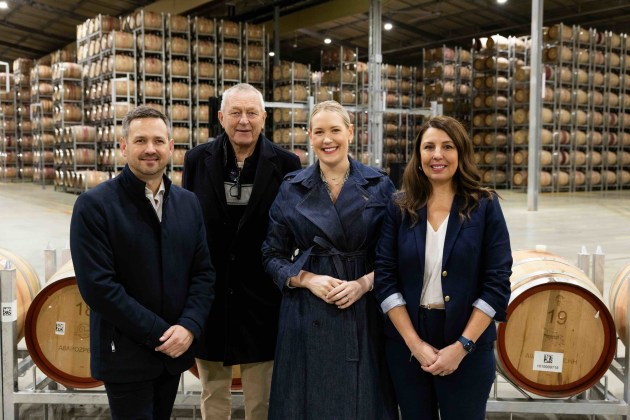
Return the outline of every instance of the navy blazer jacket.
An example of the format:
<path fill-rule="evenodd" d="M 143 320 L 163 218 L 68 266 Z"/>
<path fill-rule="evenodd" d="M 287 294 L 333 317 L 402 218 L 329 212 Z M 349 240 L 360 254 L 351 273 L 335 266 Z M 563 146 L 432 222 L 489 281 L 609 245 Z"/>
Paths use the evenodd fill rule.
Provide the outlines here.
<path fill-rule="evenodd" d="M 153 349 L 161 344 L 158 339 L 170 326 L 178 324 L 188 329 L 198 339 L 213 300 L 213 286 L 215 278 L 208 251 L 200 204 L 194 194 L 174 185 L 164 176 L 165 191 L 161 224 L 152 205 L 145 195 L 145 183 L 138 179 L 126 165 L 120 175 L 79 196 L 74 207 L 70 229 L 71 250 L 79 291 L 90 309 L 91 374 L 94 378 L 108 382 L 134 382 L 156 378 L 166 369 L 173 375 L 189 369 L 194 363 L 195 342 L 183 355 L 174 359 Z"/>
<path fill-rule="evenodd" d="M 491 306 L 496 312 L 494 320 L 505 321 L 510 292 L 510 281 L 512 258 L 508 230 L 496 195 L 491 199 L 487 197 L 481 199 L 478 206 L 471 214 L 470 219 L 461 221 L 459 214 L 459 207 L 463 198 L 456 194 L 450 213 L 445 240 L 442 265 L 442 289 L 445 300 L 446 315 L 444 336 L 447 342 L 454 342 L 462 333 L 473 310 L 473 302 L 480 298 Z M 406 302 L 406 307 L 416 330 L 423 281 L 427 222 L 427 210 L 425 206 L 418 211 L 419 221 L 415 226 L 410 227 L 410 220 L 393 201 L 389 203 L 377 249 L 375 281 L 375 293 L 380 304 L 396 293 L 401 293 Z M 478 345 L 496 341 L 496 327 L 491 323 L 478 340 Z M 386 319 L 385 332 L 388 337 L 403 340 L 391 322 Z"/>

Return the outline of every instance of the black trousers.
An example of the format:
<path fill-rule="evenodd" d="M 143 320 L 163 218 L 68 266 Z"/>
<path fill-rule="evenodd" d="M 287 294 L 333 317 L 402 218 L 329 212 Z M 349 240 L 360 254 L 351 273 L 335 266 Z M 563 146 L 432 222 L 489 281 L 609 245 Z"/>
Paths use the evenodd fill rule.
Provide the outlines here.
<path fill-rule="evenodd" d="M 168 420 L 171 415 L 181 375 L 171 375 L 165 371 L 161 376 L 152 380 L 127 383 L 118 383 L 106 382 L 105 386 L 109 402 L 112 420 Z"/>
<path fill-rule="evenodd" d="M 423 371 L 415 358 L 410 359 L 410 352 L 403 341 L 388 339 L 386 343 L 386 356 L 403 420 L 481 420 L 485 419 L 486 404 L 495 375 L 495 358 L 493 350 L 493 343 L 478 346 L 473 353 L 466 355 L 455 372 L 446 376 L 434 376 Z M 430 310 L 421 308 L 418 321 L 420 337 L 438 349 L 451 345 L 444 340 L 444 330 L 445 310 Z"/>

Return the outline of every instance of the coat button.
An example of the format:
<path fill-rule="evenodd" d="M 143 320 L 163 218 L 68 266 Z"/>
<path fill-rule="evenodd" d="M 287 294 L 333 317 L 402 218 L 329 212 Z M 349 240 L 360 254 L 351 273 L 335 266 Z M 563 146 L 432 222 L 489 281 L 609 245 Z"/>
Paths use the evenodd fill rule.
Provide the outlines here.
<path fill-rule="evenodd" d="M 320 326 L 320 322 L 319 320 L 315 320 L 314 322 L 313 320 L 313 325 L 314 327 L 318 327 Z"/>
<path fill-rule="evenodd" d="M 230 257 L 230 261 L 235 261 L 236 257 L 236 255 L 234 254 L 230 254 L 229 259 Z"/>
<path fill-rule="evenodd" d="M 446 277 L 448 273 L 447 272 L 445 269 L 442 273 L 442 277 Z"/>
<path fill-rule="evenodd" d="M 444 297 L 444 301 L 447 302 L 451 301 L 450 300 L 450 295 L 449 297 L 448 295 Z"/>
<path fill-rule="evenodd" d="M 228 295 L 232 295 L 234 294 L 234 290 L 231 288 L 227 288 L 227 290 L 226 290 Z"/>

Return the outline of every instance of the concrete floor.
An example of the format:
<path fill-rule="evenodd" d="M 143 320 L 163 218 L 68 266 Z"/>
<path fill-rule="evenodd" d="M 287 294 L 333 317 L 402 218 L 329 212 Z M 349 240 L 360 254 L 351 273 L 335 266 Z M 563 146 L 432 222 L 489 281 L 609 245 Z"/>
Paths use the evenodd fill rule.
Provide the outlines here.
<path fill-rule="evenodd" d="M 618 270 L 630 262 L 630 190 L 615 192 L 561 193 L 539 195 L 538 211 L 527 211 L 527 194 L 520 192 L 500 191 L 502 198 L 501 204 L 507 220 L 513 250 L 530 249 L 542 244 L 547 246 L 547 250 L 574 262 L 578 253 L 583 245 L 591 254 L 599 245 L 606 255 L 604 297 L 607 302 L 609 288 Z M 50 185 L 45 188 L 33 184 L 11 183 L 0 183 L 0 248 L 6 248 L 25 259 L 34 266 L 43 282 L 44 276 L 43 249 L 49 246 L 60 249 L 68 246 L 69 221 L 76 196 L 55 191 Z M 572 415 L 513 415 L 494 413 L 488 415 L 488 419 L 559 419 L 564 420 L 591 417 Z M 52 418 L 84 418 L 82 414 L 62 410 Z M 88 406 L 85 419 L 104 414 L 93 413 Z M 25 414 L 25 418 L 42 418 L 40 414 L 29 415 Z M 242 419 L 242 409 L 232 417 Z M 620 384 L 613 384 L 611 390 L 616 386 L 619 393 Z M 192 417 L 183 413 L 181 418 Z"/>

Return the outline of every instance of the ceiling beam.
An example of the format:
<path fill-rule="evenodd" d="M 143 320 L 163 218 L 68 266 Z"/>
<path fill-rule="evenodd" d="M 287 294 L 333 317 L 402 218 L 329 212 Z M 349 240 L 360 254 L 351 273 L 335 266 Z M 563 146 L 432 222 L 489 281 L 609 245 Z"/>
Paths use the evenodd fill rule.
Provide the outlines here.
<path fill-rule="evenodd" d="M 38 37 L 50 41 L 51 38 L 67 44 L 71 43 L 76 41 L 76 38 L 68 38 L 42 31 L 40 27 L 36 28 L 30 27 L 10 22 L 3 21 L 0 21 L 1 26 L 5 26 L 27 34 L 31 37 Z"/>
<path fill-rule="evenodd" d="M 16 51 L 18 56 L 20 56 L 20 53 L 25 52 L 35 55 L 39 57 L 49 53 L 50 51 L 41 50 L 28 47 L 21 45 L 18 46 L 16 43 L 7 42 L 0 39 L 0 45 L 8 47 L 5 51 L 9 51 L 11 50 Z"/>
<path fill-rule="evenodd" d="M 63 9 L 45 4 L 32 0 L 11 0 L 15 3 L 21 5 L 28 6 L 35 9 L 42 10 L 46 12 L 52 13 L 82 22 L 94 16 L 81 15 L 65 9 Z"/>
<path fill-rule="evenodd" d="M 280 36 L 289 34 L 304 28 L 311 27 L 331 21 L 349 16 L 360 14 L 367 13 L 369 9 L 369 0 L 355 0 L 351 1 L 343 0 L 332 0 L 313 7 L 280 17 Z M 273 21 L 269 21 L 265 24 L 267 33 L 273 33 Z"/>
<path fill-rule="evenodd" d="M 144 10 L 156 12 L 161 12 L 175 14 L 184 14 L 198 7 L 212 3 L 217 3 L 217 0 L 159 0 L 155 2 L 144 6 Z"/>

